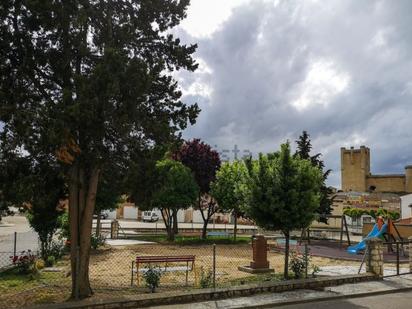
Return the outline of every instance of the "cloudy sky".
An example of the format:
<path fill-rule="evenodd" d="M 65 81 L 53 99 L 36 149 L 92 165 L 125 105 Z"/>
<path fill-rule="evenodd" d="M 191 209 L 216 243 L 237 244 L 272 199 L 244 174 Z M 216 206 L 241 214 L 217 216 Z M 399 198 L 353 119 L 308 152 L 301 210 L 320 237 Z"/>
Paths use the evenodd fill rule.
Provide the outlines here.
<path fill-rule="evenodd" d="M 340 147 L 367 145 L 371 148 L 372 173 L 402 173 L 406 164 L 412 164 L 412 33 L 412 1 L 389 0 L 385 1 L 333 0 L 314 1 L 218 0 L 193 0 L 187 18 L 175 32 L 186 42 L 197 42 L 199 46 L 196 56 L 201 68 L 195 73 L 180 73 L 176 76 L 180 82 L 186 103 L 198 102 L 202 110 L 196 125 L 185 131 L 185 138 L 200 137 L 220 151 L 229 150 L 223 155 L 234 158 L 233 150 L 236 144 L 241 156 L 246 150 L 256 153 L 278 150 L 280 144 L 288 139 L 294 141 L 304 129 L 311 134 L 315 152 L 323 152 L 327 167 L 334 170 L 328 183 L 340 187 Z"/>

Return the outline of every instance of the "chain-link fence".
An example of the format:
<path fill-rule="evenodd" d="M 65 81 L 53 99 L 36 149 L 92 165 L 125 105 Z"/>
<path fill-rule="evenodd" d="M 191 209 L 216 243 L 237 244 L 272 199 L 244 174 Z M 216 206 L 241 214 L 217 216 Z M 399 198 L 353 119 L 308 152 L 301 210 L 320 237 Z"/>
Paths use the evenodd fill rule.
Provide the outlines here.
<path fill-rule="evenodd" d="M 225 287 L 262 282 L 283 280 L 284 264 L 284 252 L 279 244 L 280 240 L 276 240 L 279 245 L 274 246 L 274 240 L 269 239 L 269 245 L 266 251 L 270 272 L 262 273 L 250 273 L 247 269 L 251 264 L 253 257 L 252 238 L 246 237 L 235 243 L 231 239 L 217 239 L 217 245 L 210 244 L 211 238 L 207 243 L 200 241 L 192 243 L 143 242 L 135 240 L 135 244 L 125 244 L 123 239 L 116 240 L 117 244 L 105 245 L 96 250 L 91 250 L 89 272 L 90 282 L 95 297 L 102 300 L 123 297 L 134 297 L 141 294 L 150 292 L 147 284 L 150 279 L 149 273 L 155 271 L 160 277 L 157 292 L 215 287 Z M 44 268 L 34 277 L 29 279 L 14 272 L 7 271 L 0 274 L 0 308 L 19 307 L 41 303 L 61 302 L 69 298 L 72 285 L 70 269 L 70 257 L 66 254 L 51 267 Z M 294 277 L 296 270 L 303 278 L 312 274 L 313 266 L 336 265 L 337 261 L 325 258 L 315 257 L 309 258 L 309 248 L 295 244 L 291 246 L 290 269 L 290 278 Z M 8 253 L 4 259 L 10 258 Z"/>
<path fill-rule="evenodd" d="M 283 253 L 268 252 L 268 259 L 275 272 L 267 274 L 252 274 L 239 270 L 239 267 L 250 265 L 252 258 L 252 249 L 250 243 L 213 245 L 209 244 L 191 245 L 157 244 L 152 243 L 125 247 L 114 247 L 106 246 L 96 250 L 92 250 L 89 270 L 90 282 L 96 297 L 103 299 L 132 296 L 138 293 L 148 293 L 146 274 L 149 269 L 158 269 L 160 274 L 160 280 L 157 292 L 213 287 L 221 287 L 261 281 L 279 280 L 283 267 Z M 33 303 L 63 301 L 70 296 L 71 285 L 69 256 L 65 256 L 54 267 L 42 269 L 36 279 L 29 282 L 19 282 L 15 287 L 7 275 L 0 274 L 6 280 L 0 284 L 0 307 L 18 307 Z"/>
<path fill-rule="evenodd" d="M 5 235 L 0 235 L 0 271 L 8 268 L 13 265 L 13 257 L 29 250 L 35 253 L 39 250 L 39 243 L 37 234 L 31 231 L 28 232 L 22 232 Z"/>

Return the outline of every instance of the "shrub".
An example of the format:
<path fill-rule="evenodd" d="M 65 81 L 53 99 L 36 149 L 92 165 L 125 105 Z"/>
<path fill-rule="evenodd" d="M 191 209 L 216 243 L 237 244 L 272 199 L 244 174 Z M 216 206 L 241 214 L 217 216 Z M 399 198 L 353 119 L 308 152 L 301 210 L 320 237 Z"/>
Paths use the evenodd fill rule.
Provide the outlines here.
<path fill-rule="evenodd" d="M 312 272 L 311 274 L 313 278 L 315 278 L 317 273 L 321 271 L 321 268 L 319 266 L 315 265 L 313 265 L 312 268 Z"/>
<path fill-rule="evenodd" d="M 156 289 L 159 285 L 161 276 L 162 275 L 161 271 L 159 267 L 149 267 L 149 269 L 143 274 L 143 278 L 144 278 L 146 282 L 146 286 L 150 288 L 151 292 L 154 293 Z"/>
<path fill-rule="evenodd" d="M 309 252 L 309 250 L 305 252 L 302 254 L 295 250 L 291 252 L 291 254 L 290 269 L 293 271 L 295 279 L 297 279 L 305 277 L 306 269 L 307 266 L 309 272 L 310 269 L 311 271 L 311 276 L 316 278 L 316 274 L 321 270 L 317 265 L 311 265 L 311 262 L 312 258 Z"/>
<path fill-rule="evenodd" d="M 36 267 L 36 255 L 31 252 L 33 251 L 29 250 L 27 251 L 23 251 L 18 255 L 10 257 L 12 259 L 12 263 L 16 266 L 18 272 L 22 274 L 33 274 L 37 273 L 38 269 Z"/>
<path fill-rule="evenodd" d="M 47 257 L 53 256 L 55 259 L 56 260 L 60 259 L 64 254 L 65 252 L 65 246 L 63 241 L 54 241 L 56 240 L 52 241 L 46 253 L 47 253 Z"/>
<path fill-rule="evenodd" d="M 45 263 L 43 259 L 37 259 L 35 265 L 38 270 L 40 270 L 44 268 L 45 267 Z"/>
<path fill-rule="evenodd" d="M 58 224 L 60 228 L 60 230 L 58 234 L 60 239 L 70 239 L 70 225 L 68 212 L 66 212 L 59 216 L 58 221 L 59 222 Z"/>
<path fill-rule="evenodd" d="M 295 279 L 302 278 L 305 272 L 306 266 L 307 265 L 306 263 L 305 256 L 301 254 L 294 250 L 295 251 L 291 251 L 290 269 L 293 271 L 295 278 Z"/>
<path fill-rule="evenodd" d="M 213 286 L 213 272 L 209 269 L 206 273 L 203 268 L 204 267 L 202 267 L 200 275 L 200 281 L 199 283 L 201 288 L 208 288 Z"/>
<path fill-rule="evenodd" d="M 51 267 L 55 264 L 56 260 L 56 258 L 52 255 L 51 255 L 47 257 L 46 262 L 47 263 L 45 263 L 47 267 Z"/>
<path fill-rule="evenodd" d="M 96 235 L 92 235 L 91 238 L 91 247 L 95 250 L 100 247 L 105 245 L 106 241 L 106 240 L 105 236 L 101 235 L 95 236 Z"/>

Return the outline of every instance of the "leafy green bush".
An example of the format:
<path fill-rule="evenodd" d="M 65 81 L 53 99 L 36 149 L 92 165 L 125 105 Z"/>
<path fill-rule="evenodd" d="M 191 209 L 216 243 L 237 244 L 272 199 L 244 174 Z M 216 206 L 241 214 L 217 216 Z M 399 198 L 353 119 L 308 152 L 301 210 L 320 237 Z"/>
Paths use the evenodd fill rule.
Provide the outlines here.
<path fill-rule="evenodd" d="M 45 262 L 45 264 L 47 267 L 51 267 L 54 266 L 55 262 L 56 262 L 56 258 L 52 255 L 51 255 L 49 256 L 48 256 Z"/>
<path fill-rule="evenodd" d="M 321 271 L 321 268 L 319 266 L 315 265 L 312 266 L 312 270 L 311 274 L 313 278 L 315 278 L 317 273 Z"/>
<path fill-rule="evenodd" d="M 60 241 L 53 240 L 50 245 L 48 250 L 47 251 L 47 257 L 53 256 L 55 259 L 56 260 L 60 259 L 65 253 L 65 247 L 64 242 L 60 240 Z"/>
<path fill-rule="evenodd" d="M 70 225 L 68 212 L 66 212 L 59 216 L 58 220 L 58 224 L 60 229 L 58 235 L 59 233 L 59 239 L 63 240 L 64 239 L 69 240 L 70 238 Z"/>
<path fill-rule="evenodd" d="M 149 267 L 149 268 L 145 273 L 144 271 L 143 278 L 144 278 L 146 282 L 146 286 L 150 288 L 150 289 L 153 294 L 158 286 L 159 286 L 160 280 L 162 273 L 159 267 Z"/>
<path fill-rule="evenodd" d="M 209 269 L 206 273 L 203 268 L 202 266 L 200 276 L 200 280 L 199 284 L 201 288 L 208 288 L 213 286 L 213 272 Z"/>
<path fill-rule="evenodd" d="M 92 235 L 91 238 L 91 247 L 95 250 L 100 247 L 105 245 L 106 241 L 106 240 L 105 236 L 101 235 L 95 236 L 97 235 Z"/>
<path fill-rule="evenodd" d="M 344 214 L 352 218 L 359 218 L 363 215 L 368 215 L 375 219 L 380 216 L 381 216 L 386 219 L 389 219 L 396 220 L 400 218 L 400 213 L 395 211 L 390 211 L 383 208 L 379 208 L 376 210 L 370 210 L 358 208 L 345 207 L 343 211 Z"/>
<path fill-rule="evenodd" d="M 296 280 L 297 279 L 304 277 L 306 267 L 309 263 L 310 262 L 306 260 L 308 256 L 304 254 L 303 255 L 294 250 L 292 252 L 291 250 L 290 261 L 290 268 L 293 272 Z"/>

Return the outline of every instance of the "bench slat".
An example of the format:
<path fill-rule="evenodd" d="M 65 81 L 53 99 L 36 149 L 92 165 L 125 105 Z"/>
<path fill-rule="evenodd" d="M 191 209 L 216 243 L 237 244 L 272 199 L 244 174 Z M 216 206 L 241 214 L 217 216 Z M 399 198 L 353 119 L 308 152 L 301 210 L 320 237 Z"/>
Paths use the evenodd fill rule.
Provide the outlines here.
<path fill-rule="evenodd" d="M 136 257 L 136 262 L 139 263 L 145 263 L 152 262 L 150 263 L 159 262 L 191 262 L 195 260 L 195 256 L 138 256 L 140 257 Z"/>
<path fill-rule="evenodd" d="M 176 272 L 180 271 L 184 272 L 186 271 L 190 271 L 193 269 L 189 266 L 190 267 L 182 266 L 177 266 L 175 267 L 159 267 L 160 271 L 163 272 Z M 138 272 L 144 273 L 148 271 L 151 268 L 139 268 Z M 133 272 L 136 273 L 137 273 L 137 271 L 134 267 Z"/>

